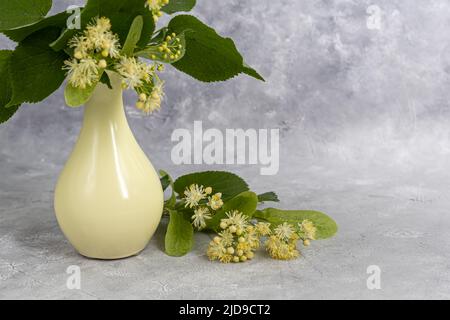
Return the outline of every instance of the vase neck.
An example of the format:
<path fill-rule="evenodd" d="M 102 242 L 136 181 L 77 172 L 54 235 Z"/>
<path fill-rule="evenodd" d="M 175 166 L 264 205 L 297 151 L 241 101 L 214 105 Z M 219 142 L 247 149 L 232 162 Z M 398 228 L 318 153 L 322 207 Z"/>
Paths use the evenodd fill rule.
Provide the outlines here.
<path fill-rule="evenodd" d="M 109 73 L 112 89 L 108 88 L 105 84 L 99 83 L 90 99 L 86 104 L 85 108 L 84 125 L 85 127 L 89 127 L 93 126 L 98 127 L 114 125 L 115 126 L 127 125 L 127 123 L 123 105 L 123 97 L 120 77 L 114 73 Z"/>

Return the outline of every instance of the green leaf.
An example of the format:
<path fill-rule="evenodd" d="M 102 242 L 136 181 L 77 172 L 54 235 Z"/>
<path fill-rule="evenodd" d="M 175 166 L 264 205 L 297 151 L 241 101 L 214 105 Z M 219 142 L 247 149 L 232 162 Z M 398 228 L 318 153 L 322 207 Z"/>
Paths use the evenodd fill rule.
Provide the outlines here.
<path fill-rule="evenodd" d="M 161 177 L 160 179 L 163 190 L 163 191 L 167 190 L 167 189 L 171 184 L 171 177 L 165 171 L 161 170 L 159 172 Z"/>
<path fill-rule="evenodd" d="M 59 29 L 49 28 L 41 31 L 21 42 L 14 52 L 11 59 L 10 69 L 11 81 L 13 92 L 12 98 L 7 107 L 18 105 L 25 102 L 35 103 L 43 100 L 59 88 L 65 79 L 65 73 L 63 69 L 64 62 L 68 57 L 64 52 L 56 53 L 47 45 L 59 35 Z"/>
<path fill-rule="evenodd" d="M 131 56 L 133 55 L 135 48 L 141 37 L 142 32 L 144 24 L 144 21 L 142 16 L 137 16 L 134 20 L 131 26 L 125 43 L 123 47 L 122 52 L 124 55 Z"/>
<path fill-rule="evenodd" d="M 222 208 L 214 214 L 213 218 L 207 221 L 207 229 L 214 231 L 218 231 L 220 227 L 221 220 L 226 218 L 226 213 L 236 210 L 241 212 L 250 218 L 253 216 L 257 208 L 258 202 L 258 198 L 256 194 L 250 191 L 246 191 L 238 195 L 232 199 L 226 202 Z"/>
<path fill-rule="evenodd" d="M 57 27 L 61 29 L 65 28 L 69 14 L 64 12 L 58 14 L 44 19 L 38 22 L 31 25 L 16 29 L 2 32 L 12 40 L 16 42 L 22 41 L 30 35 L 36 32 L 49 27 Z"/>
<path fill-rule="evenodd" d="M 136 55 L 146 59 L 149 59 L 162 62 L 164 63 L 168 63 L 172 64 L 180 60 L 184 57 L 186 50 L 186 43 L 185 32 L 182 33 L 176 36 L 181 41 L 179 42 L 182 46 L 179 58 L 177 59 L 169 60 L 171 59 L 164 59 L 165 52 L 160 52 L 158 49 L 160 45 L 158 44 L 148 46 L 143 50 L 140 51 L 136 53 Z"/>
<path fill-rule="evenodd" d="M 82 89 L 74 87 L 69 83 L 68 83 L 65 89 L 64 95 L 65 97 L 66 104 L 70 107 L 78 107 L 83 105 L 89 100 L 93 93 L 97 85 L 98 84 L 95 84 L 85 89 Z"/>
<path fill-rule="evenodd" d="M 244 62 L 243 70 L 243 74 L 244 73 L 252 77 L 262 81 L 265 82 L 265 79 L 254 69 L 248 65 Z"/>
<path fill-rule="evenodd" d="M 261 202 L 278 202 L 280 201 L 277 194 L 273 192 L 268 192 L 266 193 L 265 193 L 258 195 L 258 201 Z"/>
<path fill-rule="evenodd" d="M 149 9 L 145 6 L 146 0 L 88 0 L 84 8 L 81 13 L 81 25 L 82 29 L 96 17 L 108 17 L 111 21 L 112 27 L 112 31 L 119 36 L 121 44 L 124 44 L 132 24 L 136 16 L 140 15 L 143 17 L 144 23 L 140 40 L 136 45 L 141 48 L 145 47 L 150 40 L 155 28 L 155 25 L 153 17 Z M 59 51 L 65 49 L 67 42 L 79 31 L 75 30 L 65 30 L 63 33 L 51 46 L 54 50 Z"/>
<path fill-rule="evenodd" d="M 178 12 L 183 12 L 181 11 L 187 12 L 192 10 L 196 4 L 196 0 L 170 0 L 169 4 L 160 9 L 164 12 L 168 14 L 172 14 Z"/>
<path fill-rule="evenodd" d="M 182 214 L 174 210 L 170 210 L 170 221 L 167 230 L 165 238 L 165 252 L 170 256 L 179 257 L 184 255 L 191 251 L 193 246 L 194 240 L 193 241 L 194 230 L 192 225 L 190 221 Z"/>
<path fill-rule="evenodd" d="M 0 0 L 0 30 L 9 30 L 32 24 L 44 18 L 51 8 L 52 4 L 52 0 Z"/>
<path fill-rule="evenodd" d="M 13 106 L 8 108 L 0 107 L 0 124 L 1 124 L 7 121 L 16 113 L 20 106 Z"/>
<path fill-rule="evenodd" d="M 4 108 L 9 102 L 11 98 L 12 94 L 12 90 L 10 82 L 9 70 L 10 60 L 12 56 L 13 51 L 5 50 L 1 50 L 0 53 L 0 124 L 5 122 L 11 118 L 17 110 L 18 110 L 19 106 L 15 106 L 8 108 Z"/>
<path fill-rule="evenodd" d="M 171 187 L 171 194 L 170 198 L 166 201 L 165 202 L 165 208 L 174 208 L 176 204 L 176 197 L 174 189 L 174 183 L 172 177 L 166 172 L 160 169 L 159 173 L 161 177 L 160 179 L 164 192 L 169 187 Z"/>
<path fill-rule="evenodd" d="M 233 173 L 221 171 L 209 171 L 205 172 L 193 173 L 181 177 L 176 180 L 174 186 L 176 193 L 182 196 L 186 188 L 193 184 L 203 185 L 205 187 L 211 187 L 214 193 L 218 192 L 222 192 L 222 199 L 226 201 L 249 189 L 247 183 L 241 178 Z"/>
<path fill-rule="evenodd" d="M 309 220 L 313 222 L 317 229 L 317 233 L 316 236 L 317 240 L 330 238 L 337 233 L 338 227 L 335 221 L 331 218 L 323 213 L 316 211 L 290 210 L 281 210 L 272 208 L 268 208 L 261 211 L 256 211 L 254 217 L 265 221 L 269 222 L 275 226 L 281 224 L 285 222 L 295 225 L 305 220 Z"/>
<path fill-rule="evenodd" d="M 188 15 L 179 15 L 172 19 L 169 24 L 169 32 L 179 34 L 189 30 L 186 34 L 186 52 L 183 59 L 173 64 L 174 67 L 198 80 L 206 82 L 223 81 L 230 79 L 245 71 L 253 76 L 249 70 L 244 68 L 244 62 L 233 41 L 229 38 L 224 38 L 217 34 L 215 30 L 209 27 L 195 17 Z"/>

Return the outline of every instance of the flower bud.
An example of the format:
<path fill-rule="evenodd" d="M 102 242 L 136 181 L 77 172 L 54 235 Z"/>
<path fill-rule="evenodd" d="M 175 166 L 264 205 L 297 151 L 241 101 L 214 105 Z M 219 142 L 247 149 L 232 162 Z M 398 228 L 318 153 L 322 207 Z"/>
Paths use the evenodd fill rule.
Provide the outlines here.
<path fill-rule="evenodd" d="M 81 53 L 82 52 L 76 51 L 74 55 L 75 58 L 79 60 L 81 60 L 83 58 L 83 54 Z"/>
<path fill-rule="evenodd" d="M 102 69 L 105 69 L 107 67 L 107 63 L 106 60 L 103 59 L 98 62 L 98 66 Z"/>
<path fill-rule="evenodd" d="M 143 110 L 145 108 L 145 104 L 142 102 L 140 101 L 136 103 L 136 107 L 140 110 Z"/>
<path fill-rule="evenodd" d="M 147 95 L 145 93 L 141 93 L 139 96 L 139 100 L 143 102 L 145 102 L 147 99 Z"/>
<path fill-rule="evenodd" d="M 212 188 L 211 187 L 207 187 L 206 189 L 205 187 L 205 192 L 208 196 L 209 195 L 212 193 Z"/>

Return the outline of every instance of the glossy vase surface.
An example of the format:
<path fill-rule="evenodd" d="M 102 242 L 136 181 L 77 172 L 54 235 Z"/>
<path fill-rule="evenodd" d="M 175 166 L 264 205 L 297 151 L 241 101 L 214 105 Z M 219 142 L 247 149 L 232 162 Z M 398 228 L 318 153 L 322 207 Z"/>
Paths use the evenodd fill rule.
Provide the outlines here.
<path fill-rule="evenodd" d="M 158 174 L 138 144 L 128 124 L 124 109 L 120 78 L 111 75 L 113 90 L 99 83 L 93 95 L 86 105 L 82 129 L 77 143 L 61 174 L 56 187 L 54 204 L 58 222 L 64 234 L 77 251 L 85 257 L 100 259 L 118 259 L 136 255 L 144 249 L 158 227 L 162 215 L 164 198 Z"/>

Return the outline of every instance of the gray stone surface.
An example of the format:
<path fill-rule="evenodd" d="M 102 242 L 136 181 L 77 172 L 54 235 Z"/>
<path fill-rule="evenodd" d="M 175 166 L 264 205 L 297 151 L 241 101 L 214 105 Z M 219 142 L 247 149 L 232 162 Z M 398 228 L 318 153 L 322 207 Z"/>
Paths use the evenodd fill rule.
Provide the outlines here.
<path fill-rule="evenodd" d="M 450 298 L 450 196 L 448 187 L 450 183 L 450 51 L 449 28 L 450 4 L 444 0 L 429 1 L 381 0 L 363 1 L 340 0 L 305 1 L 283 0 L 213 1 L 199 0 L 195 14 L 215 27 L 222 33 L 233 37 L 249 62 L 269 80 L 265 84 L 243 77 L 221 84 L 203 85 L 171 69 L 166 72 L 167 99 L 161 113 L 144 118 L 131 108 L 134 98 L 129 94 L 126 98 L 129 119 L 138 139 L 156 167 L 165 169 L 176 175 L 196 170 L 223 169 L 235 171 L 247 179 L 256 191 L 274 190 L 279 194 L 284 208 L 309 208 L 327 212 L 339 222 L 340 232 L 334 239 L 317 242 L 303 252 L 303 258 L 292 262 L 272 261 L 262 253 L 250 264 L 222 265 L 208 262 L 204 253 L 210 236 L 201 234 L 197 236 L 194 250 L 184 258 L 170 258 L 162 252 L 163 226 L 141 255 L 130 259 L 108 262 L 88 260 L 76 254 L 60 232 L 52 208 L 53 189 L 58 175 L 76 139 L 81 123 L 82 111 L 65 108 L 61 91 L 38 105 L 24 105 L 15 117 L 0 130 L 0 298 L 89 299 L 128 298 L 233 299 L 268 298 L 279 299 L 340 298 L 347 299 Z M 176 166 L 170 161 L 171 133 L 176 128 L 192 128 L 193 120 L 203 120 L 205 127 L 226 128 L 281 128 L 281 161 L 279 175 L 262 177 L 257 166 Z M 366 286 L 368 265 L 378 265 L 382 271 L 382 290 L 369 291 Z M 68 290 L 66 268 L 71 265 L 81 266 L 82 290 Z M 371 4 L 380 9 L 380 23 L 376 25 L 366 12 Z M 56 1 L 56 12 L 77 1 Z M 0 38 L 1 47 L 13 47 L 6 39 Z"/>

